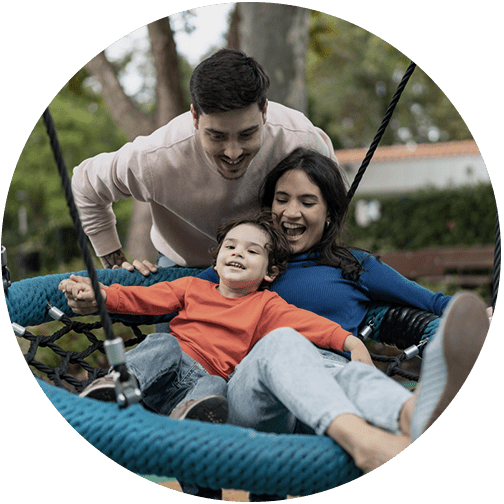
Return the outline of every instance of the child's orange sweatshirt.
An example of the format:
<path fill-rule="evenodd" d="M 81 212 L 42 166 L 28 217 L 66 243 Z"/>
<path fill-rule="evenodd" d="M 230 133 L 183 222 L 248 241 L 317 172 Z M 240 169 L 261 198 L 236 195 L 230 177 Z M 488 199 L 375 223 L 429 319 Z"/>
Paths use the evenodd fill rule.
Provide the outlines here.
<path fill-rule="evenodd" d="M 275 293 L 266 290 L 252 293 L 239 298 L 228 298 L 220 294 L 217 289 L 218 285 L 195 277 L 185 277 L 169 282 L 162 282 L 146 287 L 113 285 L 107 288 L 106 308 L 112 313 L 143 315 L 158 315 L 167 314 L 177 311 L 178 315 L 170 322 L 170 331 L 179 341 L 183 351 L 204 366 L 209 373 L 227 379 L 241 361 L 250 351 L 256 342 L 274 329 L 285 327 L 293 328 L 319 347 L 343 350 L 344 341 L 351 333 L 343 329 L 337 324 L 325 318 L 287 303 Z"/>

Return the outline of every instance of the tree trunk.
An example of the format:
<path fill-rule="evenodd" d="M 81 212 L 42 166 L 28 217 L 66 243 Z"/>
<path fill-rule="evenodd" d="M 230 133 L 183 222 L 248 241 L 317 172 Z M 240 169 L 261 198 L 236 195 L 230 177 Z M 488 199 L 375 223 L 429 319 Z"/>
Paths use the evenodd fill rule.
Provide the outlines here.
<path fill-rule="evenodd" d="M 110 62 L 106 58 L 103 51 L 87 63 L 86 68 L 100 83 L 102 87 L 101 93 L 114 119 L 126 136 L 130 141 L 140 135 L 149 135 L 155 128 L 155 124 L 153 120 L 138 109 L 130 98 L 125 93 Z"/>
<path fill-rule="evenodd" d="M 156 127 L 159 127 L 165 124 L 175 117 L 186 111 L 183 98 L 176 46 L 169 21 L 169 18 L 163 18 L 148 25 L 148 29 L 151 42 L 151 49 L 157 76 L 157 81 L 156 92 L 157 96 Z"/>
<path fill-rule="evenodd" d="M 255 58 L 263 65 L 271 80 L 271 86 L 268 95 L 270 99 L 300 111 L 306 114 L 307 110 L 307 102 L 305 88 L 305 59 L 308 39 L 310 10 L 293 6 L 278 4 L 245 2 L 237 4 L 237 12 L 233 18 L 228 37 L 228 43 L 238 49 Z"/>
<path fill-rule="evenodd" d="M 102 85 L 102 95 L 119 127 L 123 130 L 130 141 L 141 135 L 147 135 L 185 111 L 180 76 L 176 46 L 170 24 L 169 18 L 163 18 L 148 25 L 148 29 L 157 76 L 156 94 L 157 98 L 155 118 L 150 117 L 137 108 L 133 102 L 124 92 L 113 68 L 102 52 L 87 64 L 87 68 Z M 156 251 L 150 239 L 150 231 L 152 223 L 149 205 L 135 200 L 126 245 L 127 259 L 147 259 L 154 263 L 156 256 Z"/>

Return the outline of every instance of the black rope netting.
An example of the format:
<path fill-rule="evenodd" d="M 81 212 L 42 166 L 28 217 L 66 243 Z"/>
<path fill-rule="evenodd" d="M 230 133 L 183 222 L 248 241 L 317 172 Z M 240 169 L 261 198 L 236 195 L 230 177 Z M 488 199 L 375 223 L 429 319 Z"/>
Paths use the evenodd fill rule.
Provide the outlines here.
<path fill-rule="evenodd" d="M 103 326 L 101 321 L 91 322 L 84 322 L 70 319 L 63 314 L 57 319 L 64 325 L 51 335 L 35 335 L 27 330 L 18 335 L 31 343 L 24 357 L 28 365 L 42 373 L 44 377 L 58 387 L 67 389 L 73 392 L 79 393 L 89 384 L 97 378 L 104 376 L 108 373 L 108 366 L 101 367 L 91 364 L 86 360 L 96 352 L 105 355 L 104 341 L 96 336 L 93 331 L 101 330 Z M 79 334 L 86 337 L 89 345 L 81 351 L 71 351 L 63 348 L 66 344 L 60 340 L 71 333 Z M 123 342 L 126 349 L 138 344 L 146 338 L 137 324 L 122 322 L 115 322 L 131 329 L 134 335 Z M 53 367 L 37 359 L 37 352 L 45 348 L 50 350 L 60 359 L 59 364 Z"/>

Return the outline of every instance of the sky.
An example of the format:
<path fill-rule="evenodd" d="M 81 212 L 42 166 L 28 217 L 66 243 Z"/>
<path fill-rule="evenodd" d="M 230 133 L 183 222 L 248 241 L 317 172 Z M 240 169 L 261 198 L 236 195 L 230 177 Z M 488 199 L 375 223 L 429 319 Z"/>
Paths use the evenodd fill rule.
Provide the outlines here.
<path fill-rule="evenodd" d="M 234 5 L 233 3 L 226 3 L 191 9 L 194 15 L 189 18 L 190 24 L 194 26 L 194 30 L 187 34 L 183 29 L 183 21 L 181 13 L 170 14 L 170 22 L 175 34 L 175 40 L 178 52 L 186 58 L 190 64 L 196 66 L 212 46 L 222 46 L 225 42 L 224 36 L 228 27 L 228 15 Z M 107 56 L 112 59 L 118 58 L 132 47 L 145 48 L 149 45 L 147 30 L 145 25 L 120 39 L 106 49 Z M 141 51 L 133 59 L 129 66 L 129 70 L 121 82 L 127 94 L 134 95 L 142 87 L 143 77 L 134 71 L 135 66 L 142 63 Z"/>

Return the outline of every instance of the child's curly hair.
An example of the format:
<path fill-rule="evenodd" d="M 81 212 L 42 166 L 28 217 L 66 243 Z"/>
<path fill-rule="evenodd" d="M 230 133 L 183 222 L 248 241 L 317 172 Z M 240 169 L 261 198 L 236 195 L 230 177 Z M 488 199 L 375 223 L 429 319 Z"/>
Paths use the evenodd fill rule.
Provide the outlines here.
<path fill-rule="evenodd" d="M 277 278 L 287 269 L 288 259 L 290 252 L 290 248 L 287 240 L 284 234 L 274 222 L 273 216 L 270 210 L 264 210 L 254 216 L 235 219 L 220 225 L 217 232 L 217 246 L 209 250 L 213 258 L 213 267 L 215 267 L 217 256 L 224 240 L 228 233 L 234 228 L 243 224 L 250 224 L 258 227 L 266 232 L 270 238 L 270 242 L 265 245 L 268 252 L 268 275 L 273 275 L 275 272 L 274 267 L 278 268 Z M 270 287 L 270 283 L 265 280 L 260 285 L 258 290 L 265 290 Z"/>

